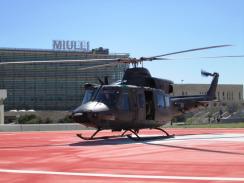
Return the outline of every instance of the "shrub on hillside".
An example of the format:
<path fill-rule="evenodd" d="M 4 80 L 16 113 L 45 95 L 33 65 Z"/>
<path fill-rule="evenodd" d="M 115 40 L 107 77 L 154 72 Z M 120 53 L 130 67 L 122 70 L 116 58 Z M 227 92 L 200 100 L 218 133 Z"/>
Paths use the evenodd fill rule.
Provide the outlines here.
<path fill-rule="evenodd" d="M 74 123 L 74 122 L 68 115 L 66 116 L 62 119 L 59 120 L 58 123 Z"/>
<path fill-rule="evenodd" d="M 37 116 L 34 114 L 25 114 L 27 115 L 23 115 L 19 117 L 18 122 L 20 124 L 38 124 L 42 123 L 42 122 L 41 118 Z"/>

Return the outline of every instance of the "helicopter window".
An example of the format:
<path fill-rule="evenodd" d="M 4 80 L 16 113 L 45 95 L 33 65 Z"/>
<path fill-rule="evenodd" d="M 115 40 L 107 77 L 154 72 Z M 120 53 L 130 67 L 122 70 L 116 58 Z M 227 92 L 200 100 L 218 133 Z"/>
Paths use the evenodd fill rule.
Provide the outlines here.
<path fill-rule="evenodd" d="M 157 101 L 158 107 L 165 107 L 164 95 L 160 93 L 158 93 L 157 96 Z"/>
<path fill-rule="evenodd" d="M 110 107 L 112 107 L 116 106 L 117 100 L 118 94 L 119 96 L 119 91 L 113 90 L 109 89 L 111 90 L 101 90 L 96 97 L 95 101 L 101 102 L 105 104 Z"/>
<path fill-rule="evenodd" d="M 170 97 L 169 96 L 165 96 L 165 101 L 166 107 L 169 107 L 170 105 Z"/>
<path fill-rule="evenodd" d="M 121 110 L 128 111 L 129 109 L 129 102 L 128 93 L 123 93 L 121 96 L 120 105 L 119 106 Z"/>
<path fill-rule="evenodd" d="M 143 94 L 138 94 L 138 98 L 139 106 L 140 108 L 144 108 L 145 98 Z"/>
<path fill-rule="evenodd" d="M 85 90 L 85 93 L 83 99 L 82 104 L 84 104 L 88 102 L 92 99 L 93 93 L 94 95 L 95 90 L 94 90 L 88 89 L 90 90 Z"/>

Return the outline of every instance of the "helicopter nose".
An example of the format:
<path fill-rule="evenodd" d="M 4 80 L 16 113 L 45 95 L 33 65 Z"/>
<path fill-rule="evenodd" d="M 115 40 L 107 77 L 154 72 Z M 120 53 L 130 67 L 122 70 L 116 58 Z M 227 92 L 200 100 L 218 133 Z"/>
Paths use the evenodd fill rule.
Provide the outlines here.
<path fill-rule="evenodd" d="M 82 113 L 86 112 L 90 113 L 95 112 L 102 112 L 109 111 L 109 110 L 108 106 L 103 103 L 94 101 L 90 101 L 92 102 L 89 102 L 78 107 L 72 112 L 75 113 Z"/>
<path fill-rule="evenodd" d="M 84 104 L 80 106 L 74 110 L 71 116 L 72 119 L 77 122 L 80 123 L 86 124 L 94 122 L 98 120 L 100 115 L 101 114 L 105 112 L 109 111 L 109 109 L 105 104 L 97 102 L 91 102 Z"/>
<path fill-rule="evenodd" d="M 85 112 L 73 112 L 70 116 L 71 119 L 78 123 L 84 123 L 89 122 L 88 114 Z"/>

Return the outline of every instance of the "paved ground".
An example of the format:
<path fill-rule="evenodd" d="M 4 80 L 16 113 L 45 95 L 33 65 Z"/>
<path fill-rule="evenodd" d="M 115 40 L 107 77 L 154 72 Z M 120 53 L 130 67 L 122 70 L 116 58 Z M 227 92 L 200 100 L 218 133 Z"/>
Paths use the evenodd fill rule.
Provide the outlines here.
<path fill-rule="evenodd" d="M 87 141 L 83 141 L 74 135 L 78 132 L 73 131 L 59 132 L 38 132 L 0 133 L 0 182 L 86 182 L 183 182 L 244 182 L 244 129 L 169 129 L 168 132 L 178 135 L 173 139 L 136 142 L 126 138 L 121 138 L 105 140 Z M 146 136 L 158 133 L 157 131 L 143 131 L 142 134 Z M 88 136 L 93 131 L 82 131 Z M 104 131 L 102 135 L 108 135 L 109 132 Z"/>

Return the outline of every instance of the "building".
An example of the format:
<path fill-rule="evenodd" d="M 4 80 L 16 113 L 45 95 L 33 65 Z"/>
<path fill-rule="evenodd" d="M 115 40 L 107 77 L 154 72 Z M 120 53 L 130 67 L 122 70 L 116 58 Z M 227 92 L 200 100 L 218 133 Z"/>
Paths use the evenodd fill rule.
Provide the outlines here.
<path fill-rule="evenodd" d="M 71 110 L 81 104 L 83 92 L 83 85 L 86 83 L 98 83 L 98 78 L 102 79 L 106 76 L 108 76 L 110 82 L 116 81 L 121 79 L 125 69 L 129 66 L 121 64 L 107 67 L 85 70 L 79 70 L 79 68 L 89 67 L 100 64 L 99 62 L 93 62 L 86 61 L 77 63 L 72 62 L 68 63 L 45 63 L 23 64 L 18 64 L 0 65 L 0 88 L 8 89 L 8 97 L 5 101 L 5 110 L 31 110 L 29 109 L 37 110 Z M 35 61 L 58 60 L 94 59 L 121 58 L 127 58 L 129 54 L 109 54 L 108 50 L 100 48 L 89 51 L 55 50 L 33 49 L 23 49 L 1 48 L 0 51 L 0 62 L 15 61 Z M 103 64 L 113 62 L 111 61 L 101 62 Z"/>
<path fill-rule="evenodd" d="M 242 103 L 243 101 L 243 85 L 231 84 L 219 84 L 216 91 L 216 96 L 219 101 L 227 103 L 232 102 Z M 209 84 L 174 84 L 173 89 L 173 94 L 174 96 L 181 95 L 197 95 L 206 94 L 209 88 Z"/>
<path fill-rule="evenodd" d="M 5 98 L 6 100 L 7 95 L 7 91 L 5 90 L 0 89 L 0 125 L 3 124 L 4 124 L 4 105 L 3 102 Z"/>

